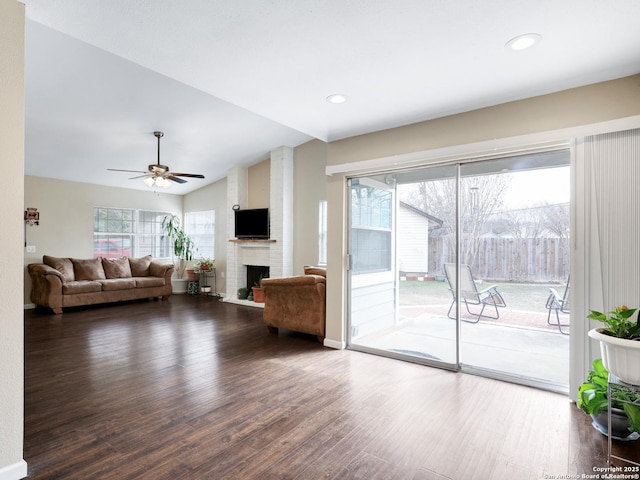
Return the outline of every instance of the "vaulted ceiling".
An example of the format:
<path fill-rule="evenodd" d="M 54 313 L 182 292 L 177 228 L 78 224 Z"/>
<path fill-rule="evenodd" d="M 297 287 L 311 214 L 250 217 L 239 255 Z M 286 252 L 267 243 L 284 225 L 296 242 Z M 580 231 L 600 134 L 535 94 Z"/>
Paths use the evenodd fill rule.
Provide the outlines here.
<path fill-rule="evenodd" d="M 250 165 L 268 157 L 268 152 L 281 145 L 297 146 L 314 138 L 330 141 L 634 74 L 640 72 L 640 3 L 636 0 L 490 0 L 298 0 L 173 0 L 25 0 L 27 14 L 26 61 L 26 174 L 129 188 L 147 189 L 140 179 L 128 180 L 134 174 L 106 171 L 110 168 L 144 171 L 157 160 L 155 130 L 164 131 L 160 159 L 174 171 L 205 174 L 206 180 L 192 179 L 185 185 L 175 185 L 167 192 L 183 194 L 219 179 L 234 165 Z M 530 49 L 515 52 L 505 46 L 510 39 L 525 33 L 537 33 L 542 40 Z M 335 93 L 347 95 L 347 102 L 333 105 L 325 99 Z"/>

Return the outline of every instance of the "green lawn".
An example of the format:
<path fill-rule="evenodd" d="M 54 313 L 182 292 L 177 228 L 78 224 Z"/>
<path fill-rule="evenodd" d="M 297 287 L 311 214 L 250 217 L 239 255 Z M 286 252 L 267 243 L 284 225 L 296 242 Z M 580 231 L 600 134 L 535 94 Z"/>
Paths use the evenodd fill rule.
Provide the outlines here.
<path fill-rule="evenodd" d="M 542 284 L 494 283 L 480 283 L 477 290 L 481 290 L 491 285 L 497 285 L 508 307 L 516 310 L 531 311 L 546 311 L 545 306 L 550 287 L 555 288 L 561 295 L 564 291 L 564 285 Z M 452 296 L 448 288 L 448 282 L 432 281 L 400 281 L 400 305 L 409 305 L 445 304 L 452 302 Z"/>

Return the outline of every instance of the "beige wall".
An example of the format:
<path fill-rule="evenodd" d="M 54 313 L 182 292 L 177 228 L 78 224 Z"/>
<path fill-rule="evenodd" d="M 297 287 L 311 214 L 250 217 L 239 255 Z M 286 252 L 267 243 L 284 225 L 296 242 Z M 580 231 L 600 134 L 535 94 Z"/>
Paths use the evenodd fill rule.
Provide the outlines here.
<path fill-rule="evenodd" d="M 268 208 L 270 203 L 270 171 L 271 163 L 270 159 L 268 159 L 253 165 L 248 168 L 248 205 L 246 206 L 241 205 L 241 208 L 245 208 L 249 209 L 254 208 Z"/>
<path fill-rule="evenodd" d="M 353 171 L 361 168 L 354 162 L 365 162 L 372 159 L 383 159 L 385 168 L 394 168 L 394 156 L 423 152 L 426 159 L 430 150 L 447 147 L 452 147 L 536 134 L 538 139 L 551 138 L 554 131 L 615 120 L 640 115 L 640 74 L 629 77 L 552 94 L 509 103 L 402 127 L 346 139 L 328 144 L 327 164 L 333 166 L 346 166 L 339 171 L 349 171 L 349 164 L 353 165 Z M 346 341 L 344 325 L 346 321 L 344 287 L 346 276 L 344 268 L 346 250 L 344 226 L 346 221 L 345 173 L 336 173 L 327 180 L 327 194 L 329 205 L 328 271 L 327 290 L 327 341 L 333 346 L 343 345 Z"/>
<path fill-rule="evenodd" d="M 148 191 L 109 187 L 30 176 L 24 176 L 24 199 L 26 207 L 36 207 L 40 213 L 40 225 L 26 227 L 26 239 L 28 244 L 36 246 L 36 254 L 24 253 L 24 264 L 41 262 L 44 254 L 64 257 L 93 258 L 93 220 L 95 206 L 117 207 L 166 211 L 179 215 L 183 213 L 183 196 Z M 30 278 L 25 274 L 24 303 L 29 305 Z"/>
<path fill-rule="evenodd" d="M 294 153 L 294 232 L 293 271 L 294 275 L 302 274 L 304 265 L 317 265 L 319 252 L 318 242 L 319 220 L 319 202 L 326 199 L 326 178 L 325 173 L 327 149 L 327 144 L 319 140 L 314 140 L 295 148 Z"/>
<path fill-rule="evenodd" d="M 22 257 L 23 253 L 23 210 L 24 188 L 22 180 L 24 169 L 24 34 L 25 19 L 24 5 L 14 0 L 0 0 L 0 106 L 0 130 L 2 137 L 0 144 L 0 162 L 3 174 L 3 185 L 0 193 L 2 208 L 0 212 L 0 240 L 3 250 L 0 260 L 0 358 L 0 470 L 7 478 L 19 478 L 26 473 L 26 465 L 23 460 L 23 432 L 24 410 L 23 406 L 24 364 L 23 313 L 20 301 L 23 281 Z"/>
<path fill-rule="evenodd" d="M 215 289 L 219 293 L 226 293 L 226 287 L 227 245 L 230 238 L 227 229 L 227 182 L 225 178 L 188 194 L 184 196 L 184 213 L 189 212 L 207 210 L 215 210 L 215 257 L 216 279 Z"/>

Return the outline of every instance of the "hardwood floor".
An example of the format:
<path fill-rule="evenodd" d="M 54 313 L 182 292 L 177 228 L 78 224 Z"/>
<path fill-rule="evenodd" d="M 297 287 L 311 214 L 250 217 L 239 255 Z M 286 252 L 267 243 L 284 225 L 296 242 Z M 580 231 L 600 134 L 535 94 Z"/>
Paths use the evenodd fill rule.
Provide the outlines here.
<path fill-rule="evenodd" d="M 334 350 L 321 346 L 313 336 L 291 333 L 269 334 L 261 321 L 262 310 L 219 302 L 215 297 L 175 295 L 168 302 L 146 301 L 100 307 L 72 309 L 57 317 L 38 310 L 25 311 L 26 362 L 25 371 L 25 455 L 31 479 L 306 479 L 456 479 L 540 479 L 569 474 L 594 474 L 594 467 L 606 466 L 606 438 L 591 427 L 590 420 L 564 396 L 515 385 L 355 352 Z M 639 442 L 619 443 L 617 453 L 638 459 Z"/>

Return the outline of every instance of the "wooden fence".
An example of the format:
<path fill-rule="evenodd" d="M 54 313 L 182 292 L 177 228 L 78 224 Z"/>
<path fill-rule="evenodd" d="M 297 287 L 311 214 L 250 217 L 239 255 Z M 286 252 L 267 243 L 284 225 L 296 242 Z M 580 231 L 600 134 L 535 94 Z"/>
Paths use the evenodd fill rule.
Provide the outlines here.
<path fill-rule="evenodd" d="M 479 279 L 506 282 L 551 283 L 560 283 L 565 282 L 569 274 L 569 252 L 567 242 L 557 238 L 541 238 L 519 239 L 497 238 L 482 238 L 480 243 L 477 255 L 471 265 L 474 277 Z M 445 237 L 430 237 L 429 242 L 429 275 L 444 275 L 443 268 L 444 262 L 454 262 L 454 253 L 449 247 Z"/>

